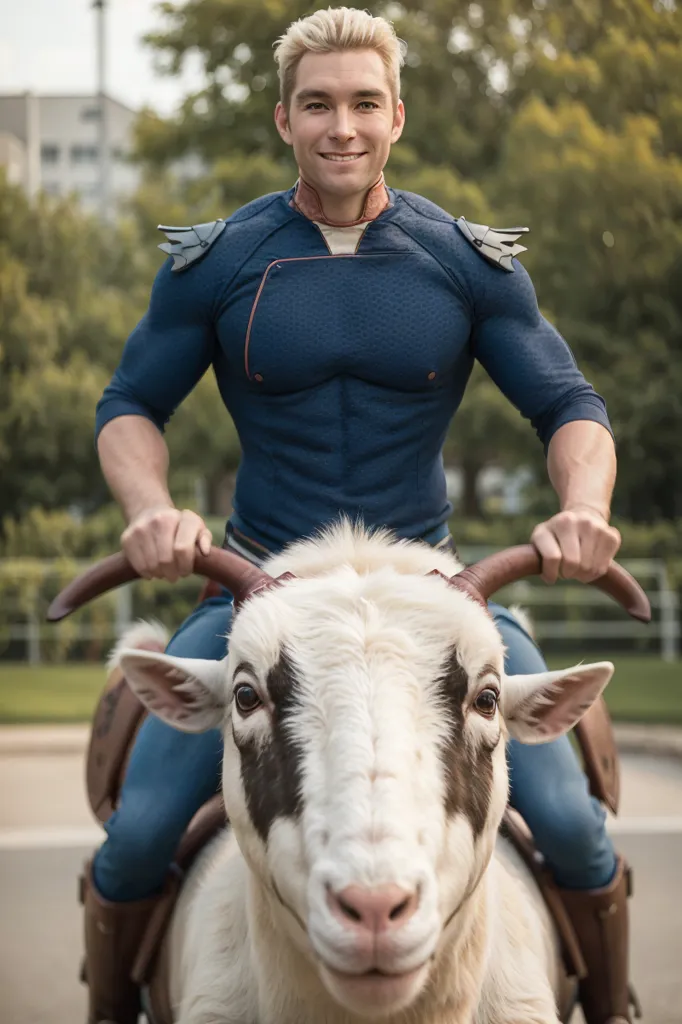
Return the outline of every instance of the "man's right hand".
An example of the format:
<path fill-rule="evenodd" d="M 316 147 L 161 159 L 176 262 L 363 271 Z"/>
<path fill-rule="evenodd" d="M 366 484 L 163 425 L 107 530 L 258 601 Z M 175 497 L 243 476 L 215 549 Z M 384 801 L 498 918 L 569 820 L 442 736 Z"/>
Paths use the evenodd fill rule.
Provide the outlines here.
<path fill-rule="evenodd" d="M 168 506 L 157 506 L 143 510 L 131 521 L 121 537 L 123 551 L 139 575 L 146 579 L 161 578 L 173 582 L 192 573 L 197 549 L 204 555 L 209 554 L 212 543 L 212 535 L 199 515 L 189 510 L 181 510 Z"/>

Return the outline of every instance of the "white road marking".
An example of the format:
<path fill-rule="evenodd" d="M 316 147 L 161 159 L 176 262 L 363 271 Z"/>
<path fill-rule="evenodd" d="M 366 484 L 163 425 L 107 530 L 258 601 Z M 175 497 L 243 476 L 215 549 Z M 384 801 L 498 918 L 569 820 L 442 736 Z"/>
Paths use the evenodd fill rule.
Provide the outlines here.
<path fill-rule="evenodd" d="M 0 850 L 67 849 L 100 844 L 106 836 L 102 828 L 93 825 L 91 826 L 59 827 L 25 828 L 21 829 L 0 828 Z"/>
<path fill-rule="evenodd" d="M 669 834 L 682 834 L 682 816 L 636 816 L 611 819 L 606 826 L 610 834 L 650 835 Z"/>

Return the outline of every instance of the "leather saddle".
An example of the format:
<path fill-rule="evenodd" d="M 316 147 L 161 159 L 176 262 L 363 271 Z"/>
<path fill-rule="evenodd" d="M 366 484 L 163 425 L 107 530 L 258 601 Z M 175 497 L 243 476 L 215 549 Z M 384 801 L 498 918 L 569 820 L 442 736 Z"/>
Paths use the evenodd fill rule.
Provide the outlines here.
<path fill-rule="evenodd" d="M 179 845 L 163 894 L 155 906 L 136 957 L 132 976 L 146 989 L 147 1011 L 154 1024 L 173 1024 L 166 961 L 159 954 L 183 881 L 196 858 L 210 840 L 229 824 L 221 795 L 216 795 L 201 808 L 191 821 Z M 86 764 L 86 784 L 91 810 L 103 824 L 116 809 L 133 742 L 148 712 L 129 687 L 121 670 L 115 668 L 109 676 L 94 715 Z M 586 714 L 575 730 L 591 792 L 615 814 L 619 807 L 620 787 L 619 761 L 610 718 L 605 701 L 601 697 Z M 565 911 L 555 885 L 524 821 L 515 811 L 507 809 L 501 831 L 512 843 L 532 873 L 555 922 L 561 941 L 567 973 L 579 979 L 586 975 L 585 964 L 575 932 Z"/>

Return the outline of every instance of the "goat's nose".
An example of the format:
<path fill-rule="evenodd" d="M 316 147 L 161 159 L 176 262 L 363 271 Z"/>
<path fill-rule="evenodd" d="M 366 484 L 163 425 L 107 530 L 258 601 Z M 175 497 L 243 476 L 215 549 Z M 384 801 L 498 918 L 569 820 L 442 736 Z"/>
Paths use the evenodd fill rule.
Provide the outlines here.
<path fill-rule="evenodd" d="M 367 888 L 357 885 L 351 885 L 337 893 L 328 891 L 328 903 L 334 916 L 347 928 L 377 934 L 401 927 L 413 916 L 418 907 L 419 899 L 417 893 L 410 892 L 394 884 L 388 884 L 372 888 Z"/>

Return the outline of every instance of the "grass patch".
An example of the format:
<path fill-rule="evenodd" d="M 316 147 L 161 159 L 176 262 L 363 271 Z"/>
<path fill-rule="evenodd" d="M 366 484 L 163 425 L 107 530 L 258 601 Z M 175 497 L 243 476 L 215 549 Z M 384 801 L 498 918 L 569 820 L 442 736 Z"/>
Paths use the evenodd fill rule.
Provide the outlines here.
<path fill-rule="evenodd" d="M 0 723 L 8 724 L 31 723 L 74 723 L 89 721 L 105 679 L 104 666 L 97 664 L 74 664 L 29 666 L 25 664 L 0 664 Z M 616 672 L 606 691 L 606 698 L 614 718 L 624 721 L 676 724 L 682 724 L 682 661 L 667 663 L 653 656 L 619 654 L 610 656 L 600 654 L 591 660 L 612 660 L 616 666 Z M 575 656 L 552 655 L 547 659 L 551 668 L 558 668 L 575 663 Z"/>
<path fill-rule="evenodd" d="M 8 724 L 33 723 L 73 723 L 89 721 L 106 678 L 104 666 L 96 663 L 79 663 L 31 666 L 24 664 L 0 663 L 0 723 Z"/>
<path fill-rule="evenodd" d="M 647 723 L 660 723 L 674 725 L 682 725 L 682 659 L 675 662 L 665 662 L 654 656 L 628 654 L 604 655 L 600 653 L 579 659 L 586 661 L 612 661 L 615 666 L 615 673 L 605 692 L 606 700 L 614 720 Z M 547 660 L 551 668 L 566 667 L 576 662 L 575 656 L 550 655 Z"/>

